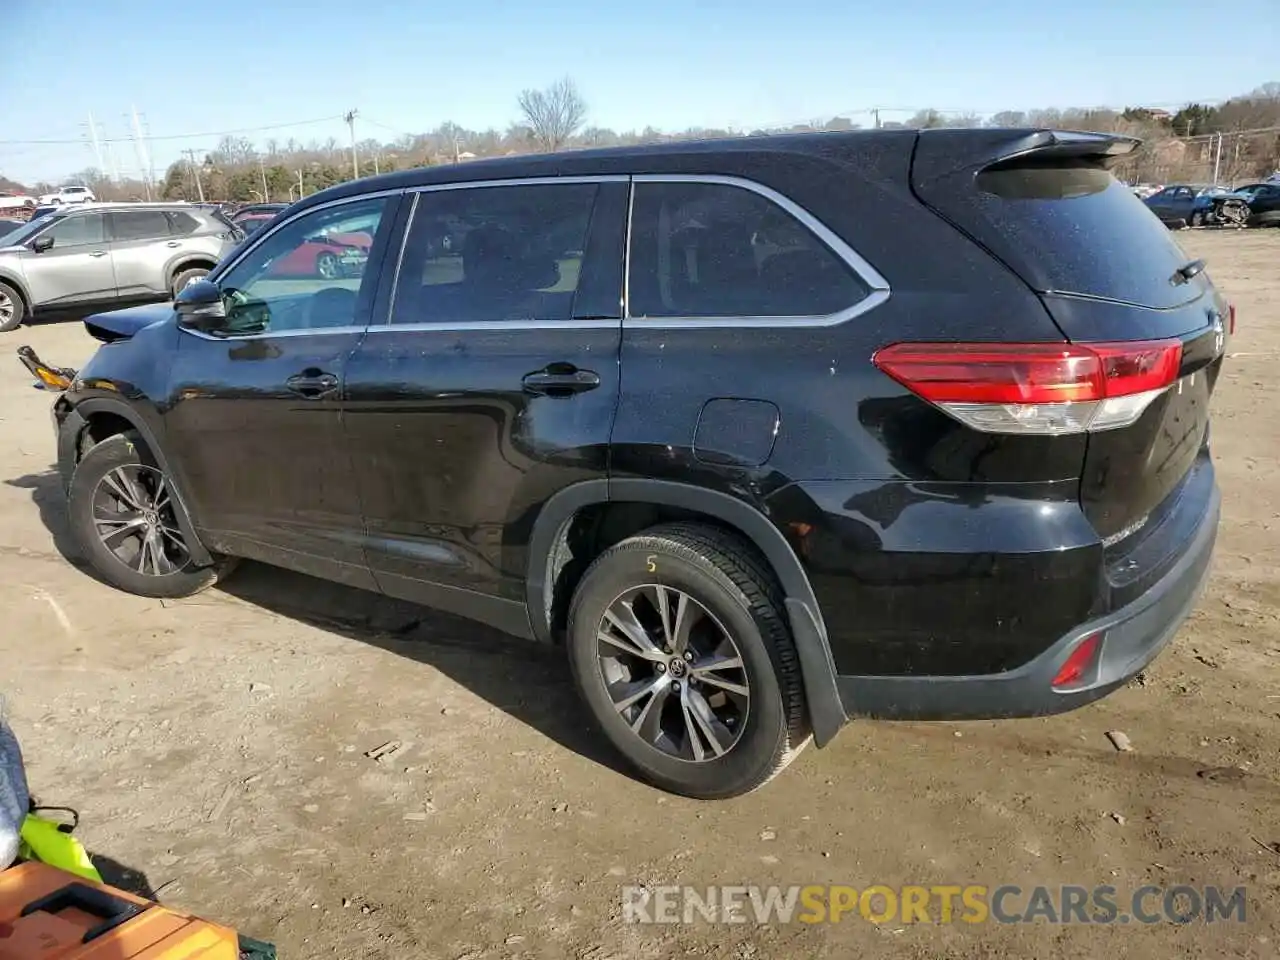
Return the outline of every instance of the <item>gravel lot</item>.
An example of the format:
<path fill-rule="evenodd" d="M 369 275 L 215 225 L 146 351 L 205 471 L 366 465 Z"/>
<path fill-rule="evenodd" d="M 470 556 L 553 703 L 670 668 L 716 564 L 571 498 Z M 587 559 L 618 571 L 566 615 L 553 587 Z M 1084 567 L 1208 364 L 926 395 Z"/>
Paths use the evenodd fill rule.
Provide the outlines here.
<path fill-rule="evenodd" d="M 709 805 L 662 795 L 621 773 L 577 705 L 562 658 L 458 621 L 251 563 L 222 587 L 185 602 L 158 602 L 115 593 L 79 568 L 67 540 L 45 394 L 35 391 L 14 358 L 0 366 L 0 681 L 40 799 L 80 809 L 85 842 L 165 900 L 276 943 L 285 957 L 403 958 L 816 957 L 1075 957 L 1122 951 L 1131 958 L 1276 957 L 1280 936 L 1280 428 L 1276 371 L 1280 355 L 1280 230 L 1237 232 L 1185 231 L 1178 236 L 1236 302 L 1241 324 L 1215 398 L 1214 443 L 1225 507 L 1212 583 L 1196 614 L 1143 679 L 1093 707 L 1047 720 L 955 724 L 853 723 L 829 749 L 808 751 L 771 786 L 739 801 Z M 631 884 L 1111 884 L 1126 892 L 1148 883 L 1247 886 L 1247 923 L 1129 926 L 872 924 L 855 917 L 838 924 L 640 926 L 623 922 L 619 889 Z M 3 336 L 7 351 L 29 342 L 50 362 L 81 364 L 95 346 L 77 323 L 45 323 Z M 395 739 L 405 744 L 392 759 L 372 760 L 364 753 Z M 1105 733 L 1127 732 L 1134 752 L 1116 752 Z"/>

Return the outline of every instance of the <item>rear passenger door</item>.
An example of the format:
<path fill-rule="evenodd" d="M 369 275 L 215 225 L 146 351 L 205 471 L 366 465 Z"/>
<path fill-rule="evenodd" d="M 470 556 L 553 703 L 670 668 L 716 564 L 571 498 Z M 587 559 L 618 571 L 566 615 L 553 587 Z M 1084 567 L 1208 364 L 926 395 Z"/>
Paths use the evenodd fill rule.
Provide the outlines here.
<path fill-rule="evenodd" d="M 384 592 L 462 613 L 521 635 L 529 630 L 523 588 L 532 521 L 547 498 L 574 482 L 607 477 L 610 433 L 619 391 L 618 363 L 627 185 L 625 177 L 460 185 L 417 193 L 386 324 L 372 326 L 348 364 L 344 419 L 366 517 L 368 562 Z"/>
<path fill-rule="evenodd" d="M 172 236 L 169 218 L 162 209 L 139 209 L 135 210 L 111 210 L 107 215 L 111 253 L 118 292 L 121 298 L 144 298 L 168 295 L 168 278 L 165 274 L 166 263 L 182 242 Z"/>

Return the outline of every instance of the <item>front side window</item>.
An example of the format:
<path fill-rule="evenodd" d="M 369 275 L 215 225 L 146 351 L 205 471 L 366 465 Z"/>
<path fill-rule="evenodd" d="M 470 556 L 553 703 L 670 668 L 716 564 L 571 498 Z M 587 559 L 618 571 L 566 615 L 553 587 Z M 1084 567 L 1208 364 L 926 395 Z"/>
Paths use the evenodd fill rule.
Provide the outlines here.
<path fill-rule="evenodd" d="M 274 231 L 218 280 L 228 309 L 222 334 L 255 334 L 341 327 L 356 324 L 356 311 L 370 253 L 387 207 L 387 198 L 375 198 L 312 211 Z"/>
<path fill-rule="evenodd" d="M 138 210 L 136 211 L 119 211 L 111 213 L 112 232 L 114 241 L 154 240 L 168 237 L 170 233 L 169 222 L 164 212 L 157 210 Z"/>
<path fill-rule="evenodd" d="M 630 250 L 629 311 L 632 317 L 676 318 L 721 317 L 825 317 L 855 305 L 870 292 L 851 267 L 802 223 L 771 200 L 751 190 L 728 184 L 689 182 L 640 182 L 635 185 Z"/>
<path fill-rule="evenodd" d="M 598 188 L 595 183 L 490 186 L 427 192 L 420 194 L 399 271 L 392 323 L 447 323 L 528 320 L 553 321 L 571 319 L 591 215 Z"/>
<path fill-rule="evenodd" d="M 104 217 L 96 212 L 65 217 L 57 221 L 41 235 L 53 237 L 55 249 L 100 244 L 104 242 Z"/>

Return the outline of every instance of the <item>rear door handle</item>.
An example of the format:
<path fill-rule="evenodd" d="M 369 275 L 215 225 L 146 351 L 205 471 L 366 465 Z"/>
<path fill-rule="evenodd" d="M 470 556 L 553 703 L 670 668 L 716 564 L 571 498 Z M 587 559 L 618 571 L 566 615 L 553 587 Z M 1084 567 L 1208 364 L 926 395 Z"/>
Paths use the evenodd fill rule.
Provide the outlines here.
<path fill-rule="evenodd" d="M 567 364 L 553 364 L 542 370 L 528 374 L 521 380 L 525 391 L 534 395 L 557 396 L 568 396 L 598 388 L 601 382 L 599 375 L 592 371 L 579 369 Z"/>
<path fill-rule="evenodd" d="M 99 258 L 107 255 L 107 251 L 93 251 L 89 253 L 89 256 L 96 258 Z"/>
<path fill-rule="evenodd" d="M 309 370 L 286 379 L 286 386 L 292 392 L 306 399 L 324 399 L 336 393 L 339 386 L 339 378 L 333 374 Z"/>

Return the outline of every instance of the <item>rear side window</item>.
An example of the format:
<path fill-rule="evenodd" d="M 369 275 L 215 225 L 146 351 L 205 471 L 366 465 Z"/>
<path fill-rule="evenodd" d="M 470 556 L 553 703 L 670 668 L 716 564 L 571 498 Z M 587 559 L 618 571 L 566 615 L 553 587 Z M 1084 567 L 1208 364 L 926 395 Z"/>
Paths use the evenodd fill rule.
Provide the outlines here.
<path fill-rule="evenodd" d="M 164 212 L 159 210 L 139 210 L 137 211 L 119 211 L 111 213 L 113 239 L 117 241 L 127 241 L 157 239 L 170 236 L 169 220 Z"/>
<path fill-rule="evenodd" d="M 420 194 L 401 263 L 391 323 L 512 321 L 527 320 L 557 321 L 571 319 L 597 187 L 595 183 L 488 186 L 428 192 Z"/>
<path fill-rule="evenodd" d="M 630 254 L 629 309 L 631 317 L 682 318 L 713 317 L 825 317 L 852 306 L 865 298 L 870 291 L 849 265 L 794 216 L 769 199 L 747 188 L 719 183 L 679 182 L 638 182 L 635 187 Z"/>
<path fill-rule="evenodd" d="M 201 222 L 196 218 L 185 212 L 179 211 L 173 211 L 166 214 L 169 220 L 171 233 L 176 236 L 184 236 L 193 234 L 201 229 Z"/>

